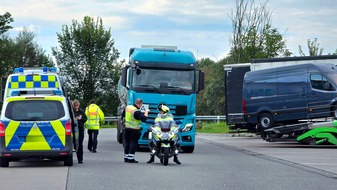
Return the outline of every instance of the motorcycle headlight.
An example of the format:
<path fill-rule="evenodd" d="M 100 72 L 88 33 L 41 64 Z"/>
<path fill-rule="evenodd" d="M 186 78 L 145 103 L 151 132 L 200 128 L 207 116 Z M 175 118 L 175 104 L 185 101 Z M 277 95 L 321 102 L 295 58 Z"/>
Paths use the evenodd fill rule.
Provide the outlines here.
<path fill-rule="evenodd" d="M 155 128 L 151 131 L 158 136 L 160 136 L 162 132 L 159 130 Z"/>
<path fill-rule="evenodd" d="M 192 129 L 193 125 L 192 123 L 187 123 L 189 124 L 186 124 L 184 128 L 183 127 L 182 131 L 186 131 L 184 132 L 189 131 Z"/>

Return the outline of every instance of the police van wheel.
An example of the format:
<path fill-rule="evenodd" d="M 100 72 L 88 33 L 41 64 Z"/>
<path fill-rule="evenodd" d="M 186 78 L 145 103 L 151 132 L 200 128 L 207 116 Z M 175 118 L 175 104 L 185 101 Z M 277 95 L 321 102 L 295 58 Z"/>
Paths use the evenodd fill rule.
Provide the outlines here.
<path fill-rule="evenodd" d="M 71 155 L 64 158 L 64 166 L 73 166 L 73 156 L 71 153 Z"/>
<path fill-rule="evenodd" d="M 0 158 L 0 166 L 3 167 L 9 167 L 9 160 L 7 158 L 1 157 Z"/>
<path fill-rule="evenodd" d="M 259 126 L 261 127 L 261 131 L 273 127 L 274 123 L 274 121 L 272 115 L 268 113 L 264 113 L 260 115 L 259 120 Z"/>

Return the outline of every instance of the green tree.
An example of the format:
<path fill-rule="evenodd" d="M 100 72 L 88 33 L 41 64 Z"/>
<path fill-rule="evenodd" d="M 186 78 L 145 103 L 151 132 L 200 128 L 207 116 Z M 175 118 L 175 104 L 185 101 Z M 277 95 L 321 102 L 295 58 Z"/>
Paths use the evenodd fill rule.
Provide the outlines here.
<path fill-rule="evenodd" d="M 208 109 L 207 100 L 205 94 L 207 90 L 207 87 L 211 80 L 213 69 L 215 62 L 208 58 L 202 58 L 198 63 L 198 69 L 202 69 L 205 74 L 205 89 L 198 94 L 197 97 L 197 109 L 196 114 L 199 115 L 209 115 L 208 113 Z"/>
<path fill-rule="evenodd" d="M 217 62 L 210 62 L 206 59 L 201 61 L 201 65 L 204 65 L 203 69 L 206 75 L 206 87 L 203 93 L 198 94 L 198 103 L 197 114 L 216 115 L 221 115 L 225 114 L 224 73 L 223 64 L 230 64 L 250 62 L 251 59 L 258 58 L 270 58 L 275 57 L 290 56 L 291 52 L 286 47 L 286 42 L 283 38 L 283 35 L 279 33 L 277 28 L 272 27 L 271 14 L 267 7 L 267 1 L 258 5 L 255 4 L 254 0 L 236 0 L 236 6 L 229 17 L 232 23 L 233 31 L 232 35 L 230 39 L 231 45 L 230 52 L 227 57 Z"/>
<path fill-rule="evenodd" d="M 16 38 L 16 46 L 19 55 L 17 58 L 17 63 L 15 63 L 15 67 L 35 67 L 52 66 L 54 65 L 52 60 L 45 52 L 37 43 L 35 40 L 36 36 L 34 32 L 30 31 L 26 28 L 23 29 L 23 30 L 19 32 L 18 36 Z"/>
<path fill-rule="evenodd" d="M 307 45 L 309 52 L 309 56 L 315 56 L 322 55 L 324 48 L 319 48 L 320 43 L 319 45 L 318 40 L 319 39 L 315 38 L 314 39 L 312 42 L 309 38 L 307 41 Z M 304 53 L 301 45 L 299 45 L 299 52 L 301 56 L 306 56 L 305 53 Z"/>
<path fill-rule="evenodd" d="M 331 54 L 333 55 L 337 55 L 337 48 L 334 53 Z"/>
<path fill-rule="evenodd" d="M 0 85 L 2 86 L 3 81 L 2 80 L 3 77 L 8 75 L 8 73 L 10 66 L 6 61 L 7 58 L 9 54 L 7 53 L 11 53 L 13 49 L 13 42 L 8 36 L 4 36 L 4 32 L 5 34 L 10 28 L 11 30 L 12 26 L 8 25 L 15 20 L 12 18 L 10 13 L 6 12 L 4 15 L 0 15 L 0 69 Z M 2 96 L 1 98 L 0 96 L 1 100 L 0 102 L 2 102 Z"/>
<path fill-rule="evenodd" d="M 199 63 L 199 68 L 205 72 L 205 90 L 199 93 L 197 97 L 198 98 L 197 105 L 197 115 L 223 115 L 225 107 L 224 106 L 225 101 L 224 90 L 224 70 L 223 65 L 226 60 L 222 60 L 218 62 L 213 61 L 208 58 L 201 59 Z"/>
<path fill-rule="evenodd" d="M 255 4 L 254 0 L 236 0 L 236 7 L 232 12 L 230 18 L 232 23 L 233 31 L 232 37 L 230 38 L 231 46 L 229 57 L 232 63 L 241 63 L 248 62 L 254 58 L 268 58 L 285 56 L 289 56 L 292 54 L 286 47 L 286 42 L 276 28 L 272 27 L 272 23 L 271 18 L 272 12 L 269 11 L 267 7 L 267 1 L 259 5 Z"/>
<path fill-rule="evenodd" d="M 72 98 L 80 100 L 84 106 L 92 99 L 95 99 L 107 116 L 108 115 L 115 115 L 117 110 L 118 102 L 117 83 L 119 76 L 119 71 L 122 65 L 117 60 L 119 57 L 119 52 L 114 46 L 114 40 L 111 36 L 111 29 L 105 29 L 101 18 L 97 18 L 96 22 L 88 16 L 85 16 L 81 23 L 73 19 L 71 26 L 63 25 L 61 33 L 57 33 L 57 36 L 60 48 L 54 47 L 52 48 L 52 52 L 55 57 L 57 64 L 60 68 L 62 73 L 65 77 L 67 91 Z"/>
<path fill-rule="evenodd" d="M 1 67 L 0 74 L 3 78 L 7 76 L 13 72 L 13 68 L 18 67 L 36 67 L 49 66 L 53 66 L 52 59 L 47 55 L 45 55 L 45 51 L 35 42 L 35 33 L 31 32 L 26 29 L 22 30 L 24 31 L 19 32 L 18 36 L 14 39 L 13 39 L 6 35 L 2 35 L 0 38 L 0 65 Z"/>
<path fill-rule="evenodd" d="M 6 12 L 4 15 L 0 15 L 0 36 L 8 31 L 8 30 L 14 28 L 8 24 L 10 24 L 10 23 L 14 21 L 14 19 L 12 18 L 10 13 Z"/>

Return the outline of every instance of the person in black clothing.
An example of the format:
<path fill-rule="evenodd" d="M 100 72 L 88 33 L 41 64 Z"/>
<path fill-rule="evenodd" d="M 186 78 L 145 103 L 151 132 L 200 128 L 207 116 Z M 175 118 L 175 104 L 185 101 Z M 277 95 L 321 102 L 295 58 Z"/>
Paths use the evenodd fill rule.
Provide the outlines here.
<path fill-rule="evenodd" d="M 123 130 L 124 142 L 124 162 L 131 163 L 137 163 L 139 162 L 134 159 L 135 153 L 135 151 L 138 144 L 138 139 L 140 138 L 141 132 L 141 121 L 145 122 L 147 120 L 148 114 L 150 110 L 146 110 L 144 114 L 139 110 L 142 106 L 143 102 L 141 99 L 137 99 L 133 105 L 128 105 L 125 109 L 122 114 L 125 116 L 125 129 Z"/>
<path fill-rule="evenodd" d="M 73 105 L 75 117 L 76 118 L 78 122 L 79 138 L 77 149 L 77 156 L 78 162 L 79 164 L 83 164 L 83 149 L 84 131 L 84 124 L 87 120 L 86 114 L 85 114 L 83 110 L 80 109 L 80 104 L 78 100 L 74 100 L 72 103 Z"/>

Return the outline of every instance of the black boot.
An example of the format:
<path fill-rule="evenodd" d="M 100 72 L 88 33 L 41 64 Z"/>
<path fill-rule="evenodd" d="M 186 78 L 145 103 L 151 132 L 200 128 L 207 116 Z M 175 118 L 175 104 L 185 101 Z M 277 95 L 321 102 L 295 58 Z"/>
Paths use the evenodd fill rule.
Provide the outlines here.
<path fill-rule="evenodd" d="M 152 156 L 150 157 L 149 161 L 146 162 L 148 163 L 153 163 L 154 161 L 154 155 L 150 155 Z"/>
<path fill-rule="evenodd" d="M 178 159 L 177 155 L 174 155 L 174 160 L 173 161 L 177 164 L 181 164 L 181 163 Z"/>

